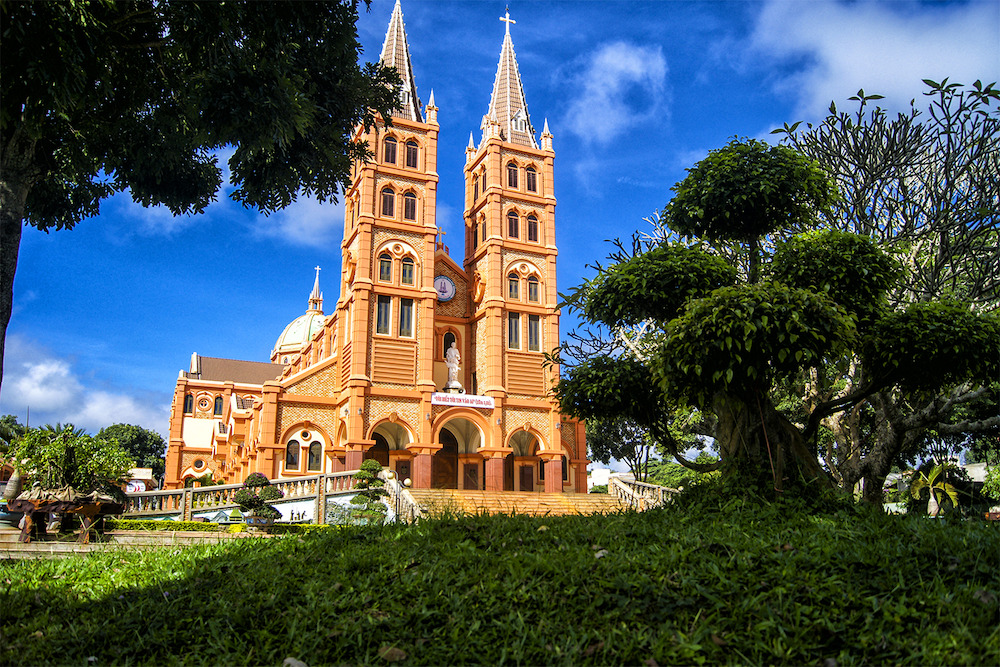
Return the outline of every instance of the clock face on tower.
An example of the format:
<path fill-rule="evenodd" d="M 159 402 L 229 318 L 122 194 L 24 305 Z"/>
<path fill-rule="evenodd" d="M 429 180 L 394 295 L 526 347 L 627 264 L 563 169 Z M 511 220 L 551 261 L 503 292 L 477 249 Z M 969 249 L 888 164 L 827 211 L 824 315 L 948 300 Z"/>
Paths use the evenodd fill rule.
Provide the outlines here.
<path fill-rule="evenodd" d="M 456 288 L 454 283 L 448 276 L 439 275 L 434 280 L 434 286 L 438 296 L 438 301 L 449 301 L 456 295 Z"/>

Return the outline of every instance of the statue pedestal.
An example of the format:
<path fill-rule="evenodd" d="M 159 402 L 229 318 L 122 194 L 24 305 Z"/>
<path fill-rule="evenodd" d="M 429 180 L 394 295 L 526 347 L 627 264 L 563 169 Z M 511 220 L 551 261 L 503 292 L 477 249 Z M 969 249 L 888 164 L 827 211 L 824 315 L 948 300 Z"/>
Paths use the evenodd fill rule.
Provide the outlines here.
<path fill-rule="evenodd" d="M 462 394 L 466 393 L 464 389 L 460 383 L 452 380 L 447 382 L 440 392 L 447 393 Z"/>

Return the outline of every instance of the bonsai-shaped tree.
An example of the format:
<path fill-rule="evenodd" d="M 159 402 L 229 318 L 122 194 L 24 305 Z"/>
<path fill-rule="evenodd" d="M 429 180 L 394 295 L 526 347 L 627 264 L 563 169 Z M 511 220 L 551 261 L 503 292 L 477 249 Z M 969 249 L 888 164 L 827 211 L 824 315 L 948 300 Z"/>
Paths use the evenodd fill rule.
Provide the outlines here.
<path fill-rule="evenodd" d="M 260 472 L 254 472 L 247 476 L 244 482 L 244 486 L 235 493 L 234 500 L 244 512 L 248 512 L 252 516 L 274 520 L 281 516 L 281 512 L 267 502 L 283 497 L 283 492 L 271 484 L 270 480 Z"/>
<path fill-rule="evenodd" d="M 363 461 L 359 470 L 353 477 L 357 494 L 350 502 L 354 505 L 360 506 L 360 515 L 372 519 L 383 520 L 388 508 L 381 502 L 381 498 L 387 496 L 388 492 L 383 488 L 385 483 L 378 475 L 382 468 L 378 461 L 368 459 Z"/>
<path fill-rule="evenodd" d="M 951 463 L 935 464 L 928 475 L 923 472 L 918 473 L 919 477 L 912 483 L 910 490 L 913 498 L 918 500 L 924 488 L 929 489 L 928 515 L 935 517 L 941 512 L 939 494 L 946 494 L 951 500 L 954 507 L 958 507 L 958 497 L 955 487 L 945 479 L 942 475 L 954 467 Z"/>
<path fill-rule="evenodd" d="M 116 441 L 93 437 L 78 431 L 71 424 L 57 429 L 30 429 L 20 439 L 16 440 L 10 450 L 10 456 L 35 489 L 30 493 L 63 496 L 68 500 L 95 493 L 113 497 L 118 503 L 125 500 L 120 487 L 128 480 L 128 470 L 135 465 L 133 459 Z"/>

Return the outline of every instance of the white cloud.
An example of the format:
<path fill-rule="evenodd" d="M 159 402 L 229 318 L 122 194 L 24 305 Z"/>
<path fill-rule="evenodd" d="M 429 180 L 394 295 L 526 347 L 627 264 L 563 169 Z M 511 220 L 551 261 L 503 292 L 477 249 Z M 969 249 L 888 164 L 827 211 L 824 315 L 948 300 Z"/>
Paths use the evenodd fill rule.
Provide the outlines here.
<path fill-rule="evenodd" d="M 30 413 L 30 424 L 36 426 L 48 423 L 71 423 L 92 433 L 114 423 L 129 423 L 141 426 L 165 435 L 169 416 L 169 398 L 157 406 L 154 401 L 143 400 L 120 391 L 110 391 L 87 386 L 75 372 L 72 360 L 59 357 L 18 335 L 11 335 L 6 339 L 2 393 L 0 397 L 0 414 L 15 414 L 23 424 Z"/>
<path fill-rule="evenodd" d="M 629 128 L 667 113 L 665 94 L 668 67 L 661 48 L 640 46 L 621 41 L 603 45 L 583 62 L 584 70 L 573 78 L 572 85 L 578 94 L 570 101 L 565 122 L 570 131 L 586 142 L 605 144 L 626 132 Z"/>
<path fill-rule="evenodd" d="M 887 97 L 879 105 L 899 111 L 915 97 L 920 107 L 920 96 L 926 89 L 922 79 L 944 79 L 971 85 L 975 80 L 996 81 L 1000 72 L 1000 40 L 997 27 L 1000 20 L 1000 5 L 994 1 L 982 2 L 929 4 L 910 2 L 841 2 L 837 0 L 770 0 L 761 11 L 751 41 L 751 51 L 794 64 L 774 82 L 776 92 L 794 97 L 797 116 L 811 121 L 825 116 L 831 101 L 841 102 L 862 88 L 868 93 L 877 93 Z"/>
<path fill-rule="evenodd" d="M 345 209 L 342 201 L 335 204 L 330 202 L 323 203 L 312 197 L 300 196 L 294 203 L 283 209 L 268 216 L 259 216 L 254 223 L 254 232 L 264 238 L 277 239 L 296 246 L 323 248 L 327 249 L 341 239 L 343 231 Z"/>

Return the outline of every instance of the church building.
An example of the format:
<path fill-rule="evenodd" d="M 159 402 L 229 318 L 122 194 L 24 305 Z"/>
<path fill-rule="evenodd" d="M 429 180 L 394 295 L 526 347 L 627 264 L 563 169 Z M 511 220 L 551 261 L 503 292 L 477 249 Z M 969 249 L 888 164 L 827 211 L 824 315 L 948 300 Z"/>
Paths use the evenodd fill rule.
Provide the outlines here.
<path fill-rule="evenodd" d="M 463 265 L 450 258 L 436 223 L 438 112 L 432 91 L 425 108 L 418 99 L 400 5 L 396 0 L 380 56 L 381 63 L 396 68 L 402 78 L 401 107 L 390 124 L 357 131 L 374 152 L 374 160 L 354 164 L 351 187 L 344 193 L 345 214 L 340 295 L 330 315 L 325 314 L 318 269 L 306 312 L 288 325 L 278 338 L 269 363 L 193 356 L 188 371 L 180 372 L 172 404 L 165 488 L 183 487 L 185 480 L 210 474 L 217 482 L 238 483 L 253 471 L 274 479 L 358 469 L 363 459 L 375 459 L 418 488 L 587 493 L 584 425 L 561 415 L 548 392 L 558 376 L 558 367 L 545 364 L 544 353 L 560 344 L 557 300 L 553 138 L 546 124 L 537 138 L 529 115 L 511 37 L 508 15 L 489 106 L 483 118 L 478 146 L 470 133 L 465 166 L 465 253 Z"/>

